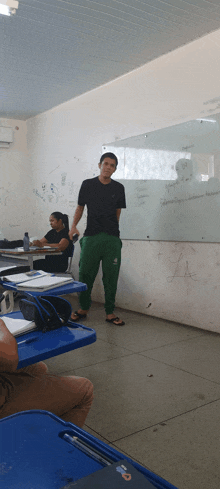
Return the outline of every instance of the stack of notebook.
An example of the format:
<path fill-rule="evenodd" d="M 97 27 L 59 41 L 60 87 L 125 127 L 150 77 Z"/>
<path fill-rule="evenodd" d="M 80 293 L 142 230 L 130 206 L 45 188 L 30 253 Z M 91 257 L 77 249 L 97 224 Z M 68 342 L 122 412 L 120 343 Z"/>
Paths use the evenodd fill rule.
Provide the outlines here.
<path fill-rule="evenodd" d="M 8 281 L 16 284 L 18 291 L 44 291 L 48 290 L 64 285 L 68 283 L 72 283 L 75 281 L 70 277 L 61 277 L 50 274 L 40 270 L 41 271 L 36 271 L 24 273 L 13 275 L 8 275 L 2 279 L 5 281 Z"/>

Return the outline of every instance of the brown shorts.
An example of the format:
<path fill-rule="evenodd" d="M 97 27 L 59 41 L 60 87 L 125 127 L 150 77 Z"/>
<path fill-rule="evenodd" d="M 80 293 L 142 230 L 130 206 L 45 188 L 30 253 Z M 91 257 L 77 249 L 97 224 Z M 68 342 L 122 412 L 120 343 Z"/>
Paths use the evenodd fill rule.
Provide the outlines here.
<path fill-rule="evenodd" d="M 87 379 L 73 376 L 61 377 L 47 373 L 47 366 L 42 362 L 11 373 L 5 373 L 0 374 L 0 419 L 18 412 L 35 409 L 47 410 L 55 414 L 65 420 L 82 427 L 91 406 L 93 398 L 93 384 Z"/>

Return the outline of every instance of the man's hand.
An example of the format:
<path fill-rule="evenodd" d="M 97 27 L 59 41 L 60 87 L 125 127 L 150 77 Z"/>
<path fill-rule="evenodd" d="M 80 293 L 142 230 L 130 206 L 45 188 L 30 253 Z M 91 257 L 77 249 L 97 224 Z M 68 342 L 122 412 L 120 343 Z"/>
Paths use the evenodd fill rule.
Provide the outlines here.
<path fill-rule="evenodd" d="M 73 236 L 76 234 L 80 235 L 80 233 L 76 227 L 76 226 L 80 220 L 82 216 L 84 210 L 84 206 L 82 206 L 78 205 L 75 212 L 73 222 L 71 228 L 69 232 L 69 236 L 72 241 Z"/>
<path fill-rule="evenodd" d="M 69 236 L 72 241 L 74 235 L 77 234 L 79 237 L 80 233 L 79 230 L 75 227 L 72 226 L 71 230 L 69 232 Z"/>

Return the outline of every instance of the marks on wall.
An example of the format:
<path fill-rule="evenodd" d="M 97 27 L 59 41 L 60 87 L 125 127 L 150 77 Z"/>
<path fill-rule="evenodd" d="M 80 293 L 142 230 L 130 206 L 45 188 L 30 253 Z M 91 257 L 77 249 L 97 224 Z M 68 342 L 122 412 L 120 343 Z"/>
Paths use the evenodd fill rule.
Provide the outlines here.
<path fill-rule="evenodd" d="M 63 186 L 67 185 L 66 184 L 67 173 L 62 173 L 61 176 L 61 185 Z"/>
<path fill-rule="evenodd" d="M 0 187 L 0 200 L 1 222 L 0 239 L 6 238 L 7 239 L 21 239 L 21 238 L 25 230 L 24 228 L 27 224 L 30 213 L 30 195 L 26 188 L 21 193 L 21 189 L 17 182 L 8 182 L 6 178 L 3 178 L 4 186 Z"/>
<path fill-rule="evenodd" d="M 180 253 L 180 254 L 177 260 L 177 261 L 172 262 L 170 259 L 170 262 L 174 264 L 174 270 L 172 275 L 167 277 L 167 282 L 170 283 L 176 278 L 190 278 L 191 280 L 198 281 L 197 276 L 197 275 L 192 269 L 190 272 L 190 268 L 188 260 L 185 260 L 183 253 Z"/>
<path fill-rule="evenodd" d="M 9 197 L 9 191 L 3 187 L 0 187 L 0 204 L 4 206 L 7 206 L 7 202 Z"/>
<path fill-rule="evenodd" d="M 212 112 L 220 108 L 220 97 L 216 97 L 203 103 L 203 105 L 207 105 L 212 104 L 214 105 L 214 107 L 209 109 L 208 112 Z M 201 111 L 204 112 L 206 111 Z"/>
<path fill-rule="evenodd" d="M 168 242 L 159 243 L 154 242 L 153 245 L 155 252 L 155 264 L 157 259 L 161 277 L 163 277 L 164 284 L 169 284 L 175 291 L 179 289 L 180 295 L 183 290 L 190 296 L 192 290 L 198 290 L 200 294 L 203 287 L 205 295 L 211 290 L 220 289 L 220 256 L 219 245 L 214 243 L 208 243 L 192 245 L 191 243 L 179 242 Z M 210 261 L 210 254 L 211 253 L 212 258 Z"/>
<path fill-rule="evenodd" d="M 79 188 L 72 179 L 71 181 L 68 173 L 64 171 L 57 172 L 57 166 L 52 173 L 51 171 L 41 184 L 33 189 L 33 192 L 37 198 L 38 203 L 43 202 L 52 204 L 56 204 L 57 208 L 59 207 L 68 210 L 70 207 L 71 209 L 76 208 Z M 53 179 L 51 177 L 53 172 Z"/>
<path fill-rule="evenodd" d="M 60 166 L 59 164 L 57 167 L 52 170 L 49 174 L 51 174 L 57 170 Z"/>

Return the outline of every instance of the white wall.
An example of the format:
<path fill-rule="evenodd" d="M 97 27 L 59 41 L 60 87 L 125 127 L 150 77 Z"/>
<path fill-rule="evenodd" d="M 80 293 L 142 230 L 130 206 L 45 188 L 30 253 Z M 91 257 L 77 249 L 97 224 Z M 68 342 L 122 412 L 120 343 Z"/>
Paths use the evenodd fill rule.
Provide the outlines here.
<path fill-rule="evenodd" d="M 22 239 L 24 234 L 28 229 L 30 218 L 30 211 L 33 201 L 29 191 L 32 186 L 27 150 L 26 131 L 26 122 L 12 119 L 4 119 L 0 118 L 0 126 L 13 128 L 14 141 L 11 143 L 9 148 L 0 148 L 0 213 L 1 217 L 0 224 L 0 239 L 6 238 L 10 240 L 15 239 Z"/>
<path fill-rule="evenodd" d="M 93 91 L 59 106 L 47 112 L 27 121 L 27 135 L 30 164 L 33 181 L 31 192 L 33 197 L 34 219 L 28 232 L 36 234 L 36 229 L 40 238 L 47 230 L 49 214 L 57 210 L 73 215 L 77 202 L 78 189 L 83 179 L 90 178 L 98 173 L 98 162 L 103 144 L 119 139 L 172 125 L 204 115 L 212 114 L 219 111 L 220 93 L 219 85 L 220 73 L 220 30 L 156 60 L 131 73 Z M 117 305 L 125 308 L 211 330 L 220 332 L 218 308 L 220 288 L 220 248 L 217 244 L 123 241 L 123 256 L 117 295 Z M 93 300 L 100 300 L 103 295 L 100 274 L 93 291 Z M 78 268 L 79 246 L 77 243 L 74 265 L 76 276 Z M 85 218 L 79 227 L 83 233 Z"/>

